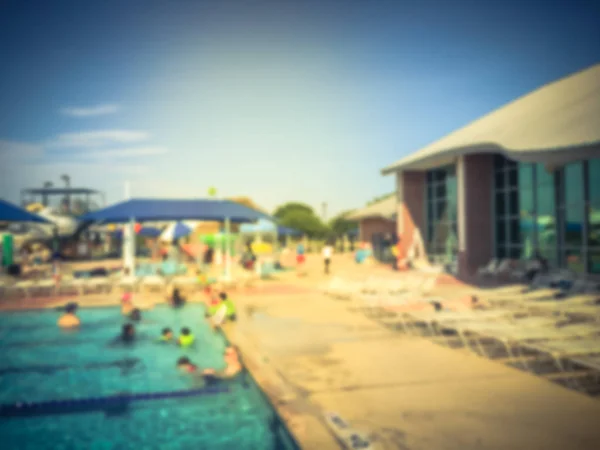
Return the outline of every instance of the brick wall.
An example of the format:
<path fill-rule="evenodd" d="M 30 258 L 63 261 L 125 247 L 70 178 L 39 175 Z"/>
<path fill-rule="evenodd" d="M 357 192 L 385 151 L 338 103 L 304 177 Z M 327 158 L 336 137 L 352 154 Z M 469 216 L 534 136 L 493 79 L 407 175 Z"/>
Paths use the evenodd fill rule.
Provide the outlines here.
<path fill-rule="evenodd" d="M 487 154 L 463 156 L 464 199 L 458 198 L 459 202 L 464 201 L 464 218 L 458 217 L 459 221 L 464 220 L 464 245 L 460 245 L 464 250 L 459 253 L 459 274 L 464 275 L 471 275 L 480 267 L 488 263 L 493 255 L 493 244 L 494 240 L 493 231 L 492 191 L 493 173 L 493 155 Z"/>
<path fill-rule="evenodd" d="M 381 218 L 372 218 L 368 219 L 362 219 L 359 223 L 360 240 L 366 242 L 371 242 L 372 236 L 378 233 L 388 233 L 392 234 L 396 232 L 396 222 L 388 220 Z"/>

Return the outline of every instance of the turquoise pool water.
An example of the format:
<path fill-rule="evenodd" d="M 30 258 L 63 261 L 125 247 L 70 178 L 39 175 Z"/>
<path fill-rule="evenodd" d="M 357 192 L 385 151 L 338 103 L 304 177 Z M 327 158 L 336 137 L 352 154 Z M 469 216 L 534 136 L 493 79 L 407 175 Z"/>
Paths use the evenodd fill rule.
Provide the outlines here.
<path fill-rule="evenodd" d="M 179 311 L 163 306 L 144 313 L 142 322 L 137 325 L 137 341 L 131 346 L 114 345 L 113 341 L 125 322 L 117 308 L 87 309 L 78 313 L 82 321 L 81 330 L 66 333 L 56 327 L 57 311 L 36 311 L 0 314 L 0 340 L 2 351 L 0 363 L 0 404 L 5 406 L 0 421 L 0 445 L 3 450 L 20 449 L 232 449 L 293 449 L 297 448 L 258 387 L 247 373 L 234 380 L 218 382 L 209 386 L 180 374 L 175 367 L 176 360 L 185 354 L 199 367 L 224 368 L 222 355 L 227 343 L 222 335 L 211 330 L 205 323 L 203 306 L 189 305 Z M 168 326 L 177 333 L 182 327 L 189 327 L 196 336 L 195 348 L 183 349 L 157 341 L 161 330 Z M 10 405 L 30 405 L 25 409 L 9 409 Z M 172 392 L 180 396 L 173 398 Z"/>

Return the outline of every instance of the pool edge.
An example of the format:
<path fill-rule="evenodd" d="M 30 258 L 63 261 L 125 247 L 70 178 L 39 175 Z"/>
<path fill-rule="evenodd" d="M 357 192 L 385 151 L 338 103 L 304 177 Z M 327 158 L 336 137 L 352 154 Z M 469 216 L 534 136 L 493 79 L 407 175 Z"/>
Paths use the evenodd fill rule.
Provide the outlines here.
<path fill-rule="evenodd" d="M 260 353 L 259 347 L 252 342 L 247 335 L 235 335 L 240 332 L 235 323 L 229 323 L 222 326 L 221 331 L 228 342 L 238 347 L 245 367 L 282 423 L 284 424 L 295 443 L 299 449 L 311 449 L 316 448 L 315 437 L 327 436 L 327 442 L 323 442 L 319 438 L 318 449 L 337 449 L 341 448 L 323 421 L 311 415 L 295 413 L 289 405 L 298 396 L 289 385 L 279 374 L 275 368 L 268 364 Z"/>

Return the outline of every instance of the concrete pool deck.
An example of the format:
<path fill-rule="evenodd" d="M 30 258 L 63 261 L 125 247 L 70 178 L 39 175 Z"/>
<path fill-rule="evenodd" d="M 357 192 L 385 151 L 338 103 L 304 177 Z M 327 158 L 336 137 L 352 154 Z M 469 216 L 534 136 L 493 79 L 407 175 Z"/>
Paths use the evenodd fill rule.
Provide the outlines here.
<path fill-rule="evenodd" d="M 349 311 L 346 304 L 328 298 L 314 290 L 309 294 L 236 297 L 240 316 L 237 323 L 227 325 L 225 330 L 230 340 L 239 346 L 249 369 L 273 403 L 302 447 L 308 449 L 341 448 L 320 420 L 323 411 L 336 411 L 359 430 L 370 434 L 383 448 L 436 450 L 467 449 L 600 449 L 600 401 L 566 389 L 541 378 L 468 353 L 439 346 L 423 338 L 411 337 L 388 330 L 363 316 Z M 307 287 L 323 282 L 323 277 L 315 270 L 305 278 L 286 277 L 285 282 Z"/>

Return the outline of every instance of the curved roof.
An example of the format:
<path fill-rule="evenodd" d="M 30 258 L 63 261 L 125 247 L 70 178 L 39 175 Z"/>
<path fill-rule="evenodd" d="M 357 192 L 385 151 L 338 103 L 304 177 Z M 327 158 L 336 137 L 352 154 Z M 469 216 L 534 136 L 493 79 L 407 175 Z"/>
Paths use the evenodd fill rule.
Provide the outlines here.
<path fill-rule="evenodd" d="M 600 63 L 591 67 L 546 85 L 513 101 L 433 143 L 383 169 L 383 175 L 399 170 L 422 170 L 449 162 L 452 158 L 463 154 L 492 152 L 502 153 L 514 159 L 532 162 L 550 158 L 583 159 L 600 152 Z M 563 150 L 570 150 L 568 157 L 565 152 L 558 156 Z"/>
<path fill-rule="evenodd" d="M 383 218 L 389 220 L 394 220 L 396 215 L 397 207 L 397 202 L 396 195 L 393 194 L 388 197 L 380 201 L 367 206 L 364 208 L 354 211 L 346 216 L 346 220 L 361 220 L 371 218 Z"/>

